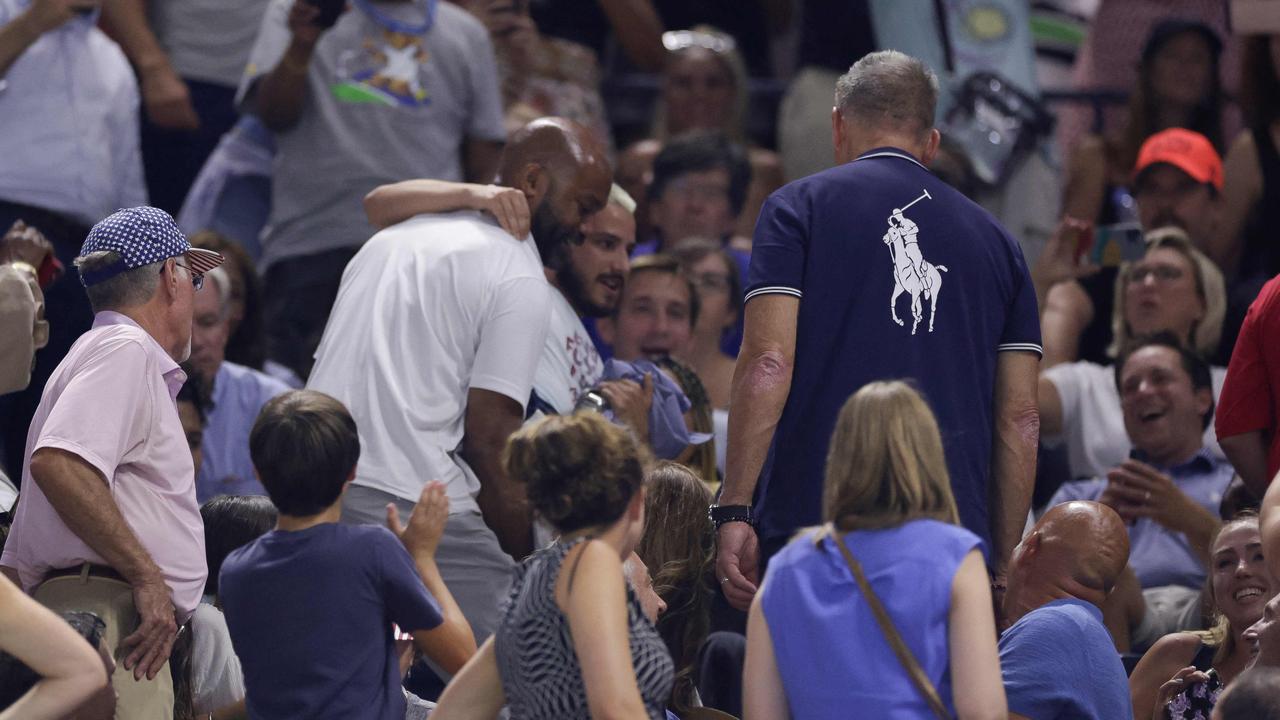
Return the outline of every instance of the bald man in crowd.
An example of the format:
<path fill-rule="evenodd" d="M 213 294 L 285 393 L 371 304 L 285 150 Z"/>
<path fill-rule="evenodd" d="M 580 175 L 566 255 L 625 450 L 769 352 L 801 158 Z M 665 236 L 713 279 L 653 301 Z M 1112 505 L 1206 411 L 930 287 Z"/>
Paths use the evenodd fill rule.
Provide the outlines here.
<path fill-rule="evenodd" d="M 1052 507 L 1013 552 L 1003 613 L 1013 624 L 1001 636 L 998 648 L 1011 719 L 1088 718 L 1107 720 L 1133 718 L 1126 672 L 1103 621 L 1100 608 L 1128 561 L 1129 541 L 1123 521 L 1113 509 L 1095 502 L 1075 501 Z"/>
<path fill-rule="evenodd" d="M 499 603 L 507 594 L 516 562 L 532 550 L 532 524 L 523 486 L 506 479 L 499 460 L 508 436 L 522 424 L 549 327 L 554 290 L 544 273 L 543 258 L 559 257 L 565 244 L 580 246 L 594 216 L 606 206 L 612 179 L 604 149 L 580 125 L 557 118 L 542 118 L 517 131 L 505 149 L 498 184 L 520 190 L 527 200 L 534 243 L 516 240 L 489 217 L 469 212 L 420 215 L 380 231 L 361 248 L 345 271 L 308 386 L 337 398 L 349 409 L 359 429 L 361 456 L 351 485 L 344 495 L 342 521 L 385 524 L 388 504 L 394 504 L 406 522 L 427 480 L 444 481 L 450 501 L 450 519 L 436 556 L 440 572 L 481 643 L 497 626 Z"/>

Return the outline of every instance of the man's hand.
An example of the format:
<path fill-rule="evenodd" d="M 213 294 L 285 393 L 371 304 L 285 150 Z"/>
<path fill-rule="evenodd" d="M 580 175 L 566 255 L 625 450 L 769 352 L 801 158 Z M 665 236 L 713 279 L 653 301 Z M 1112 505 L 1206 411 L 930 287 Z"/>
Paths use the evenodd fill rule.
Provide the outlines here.
<path fill-rule="evenodd" d="M 148 118 L 158 127 L 175 130 L 196 130 L 201 123 L 192 103 L 189 89 L 186 83 L 166 61 L 147 68 L 139 68 L 140 89 Z"/>
<path fill-rule="evenodd" d="M 466 187 L 471 200 L 470 208 L 488 213 L 495 218 L 504 230 L 520 241 L 529 236 L 531 228 L 531 215 L 527 198 L 523 192 L 515 188 L 492 185 L 467 184 Z"/>
<path fill-rule="evenodd" d="M 744 612 L 748 610 L 758 587 L 759 552 L 757 535 L 754 528 L 746 522 L 727 522 L 721 526 L 717 533 L 716 575 L 726 598 L 732 606 Z"/>
<path fill-rule="evenodd" d="M 447 523 L 449 503 L 444 484 L 438 481 L 431 481 L 426 484 L 410 515 L 407 527 L 402 526 L 396 506 L 390 502 L 387 506 L 387 527 L 397 536 L 414 559 L 433 559 Z"/>
<path fill-rule="evenodd" d="M 1139 517 L 1148 517 L 1164 527 L 1177 532 L 1185 531 L 1184 522 L 1199 507 L 1169 477 L 1148 464 L 1129 458 L 1107 474 L 1108 483 L 1099 501 L 1113 508 L 1127 523 Z"/>
<path fill-rule="evenodd" d="M 35 228 L 27 225 L 21 220 L 16 220 L 0 241 L 0 264 L 12 262 L 24 262 L 39 270 L 46 258 L 54 253 L 53 245 Z"/>
<path fill-rule="evenodd" d="M 647 445 L 650 441 L 649 415 L 652 406 L 654 391 L 653 375 L 645 373 L 643 385 L 629 379 L 603 381 L 599 387 L 600 391 L 609 401 L 615 415 L 634 431 L 639 439 Z"/>
<path fill-rule="evenodd" d="M 288 14 L 287 25 L 292 34 L 293 42 L 312 50 L 326 29 L 316 24 L 321 14 L 320 8 L 304 0 L 295 0 Z"/>
<path fill-rule="evenodd" d="M 97 8 L 102 0 L 33 0 L 22 17 L 28 25 L 32 32 L 38 36 L 55 29 L 64 24 L 81 13 L 87 13 Z"/>
<path fill-rule="evenodd" d="M 1064 216 L 1042 250 L 1035 264 L 1030 269 L 1031 276 L 1038 293 L 1047 293 L 1052 286 L 1059 283 L 1082 278 L 1096 273 L 1100 268 L 1088 262 L 1080 262 L 1079 246 L 1081 237 L 1092 232 L 1092 226 L 1088 223 L 1068 216 Z"/>
<path fill-rule="evenodd" d="M 129 651 L 124 661 L 124 667 L 134 672 L 135 681 L 145 676 L 149 680 L 153 679 L 169 659 L 173 644 L 177 636 L 178 628 L 169 588 L 158 573 L 151 578 L 133 584 L 133 598 L 140 620 L 136 631 L 121 641 L 122 647 Z"/>

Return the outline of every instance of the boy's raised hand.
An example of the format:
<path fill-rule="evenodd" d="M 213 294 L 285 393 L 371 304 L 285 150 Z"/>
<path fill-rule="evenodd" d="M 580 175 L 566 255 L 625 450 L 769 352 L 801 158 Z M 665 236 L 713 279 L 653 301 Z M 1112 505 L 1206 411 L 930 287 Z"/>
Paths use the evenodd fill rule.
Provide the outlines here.
<path fill-rule="evenodd" d="M 438 481 L 430 481 L 425 485 L 418 501 L 411 512 L 407 527 L 402 525 L 395 505 L 389 503 L 387 507 L 387 526 L 402 542 L 411 555 L 415 557 L 433 558 L 447 522 L 449 503 L 444 484 Z"/>

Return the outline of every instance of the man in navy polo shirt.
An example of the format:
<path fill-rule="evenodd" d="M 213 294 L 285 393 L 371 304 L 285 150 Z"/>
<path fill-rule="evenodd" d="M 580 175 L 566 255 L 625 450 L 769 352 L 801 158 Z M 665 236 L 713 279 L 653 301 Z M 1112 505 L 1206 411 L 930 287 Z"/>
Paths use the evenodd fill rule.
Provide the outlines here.
<path fill-rule="evenodd" d="M 992 569 L 998 580 L 1025 524 L 1033 482 L 1038 430 L 1036 379 L 1041 351 L 1035 294 L 1018 243 L 986 212 L 931 174 L 925 166 L 936 153 L 940 136 L 933 126 L 938 80 L 922 62 L 890 50 L 863 57 L 837 83 L 832 132 L 839 166 L 789 184 L 776 192 L 765 203 L 755 231 L 745 310 L 746 332 L 733 384 L 726 475 L 720 505 L 711 512 L 718 526 L 717 574 L 730 602 L 745 610 L 758 585 L 760 565 L 801 527 L 819 523 L 827 445 L 841 404 L 860 387 L 875 379 L 910 378 L 937 415 L 962 524 L 986 541 Z"/>

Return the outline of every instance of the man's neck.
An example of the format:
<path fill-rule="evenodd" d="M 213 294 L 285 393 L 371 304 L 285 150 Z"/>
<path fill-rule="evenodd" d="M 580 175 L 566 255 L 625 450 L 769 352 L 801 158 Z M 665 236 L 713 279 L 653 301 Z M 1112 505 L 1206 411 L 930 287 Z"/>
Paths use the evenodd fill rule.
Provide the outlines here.
<path fill-rule="evenodd" d="M 1162 468 L 1173 468 L 1187 463 L 1194 459 L 1203 447 L 1202 436 L 1197 436 L 1194 442 L 1190 441 L 1179 447 L 1158 452 L 1150 452 L 1145 449 L 1141 449 L 1145 455 L 1148 462 Z"/>
<path fill-rule="evenodd" d="M 142 305 L 113 309 L 113 311 L 130 319 L 150 335 L 175 362 L 181 362 L 186 359 L 182 357 L 186 347 L 174 347 L 175 342 L 168 330 L 165 316 L 161 309 L 153 301 Z"/>
<path fill-rule="evenodd" d="M 580 319 L 584 317 L 582 310 L 575 306 L 568 294 L 565 293 L 558 280 L 558 276 L 557 272 L 544 266 L 544 274 L 548 282 L 574 310 L 574 312 Z"/>
<path fill-rule="evenodd" d="M 323 524 L 335 524 L 339 522 L 341 517 L 341 499 L 320 513 L 309 516 L 295 516 L 280 514 L 277 520 L 276 529 L 289 532 L 296 532 Z"/>
<path fill-rule="evenodd" d="M 1008 619 L 1010 623 L 1015 623 L 1028 613 L 1055 601 L 1070 599 L 1089 603 L 1101 608 L 1101 604 L 1105 598 L 1093 596 L 1098 594 L 1081 587 L 1070 588 L 1065 586 L 1053 585 L 1045 585 L 1032 589 L 1027 589 L 1009 610 Z"/>

